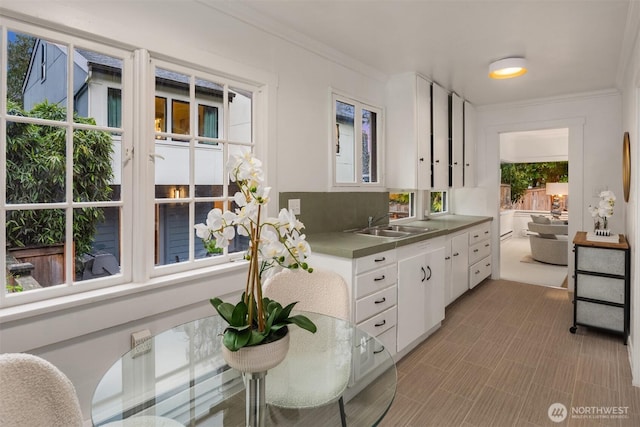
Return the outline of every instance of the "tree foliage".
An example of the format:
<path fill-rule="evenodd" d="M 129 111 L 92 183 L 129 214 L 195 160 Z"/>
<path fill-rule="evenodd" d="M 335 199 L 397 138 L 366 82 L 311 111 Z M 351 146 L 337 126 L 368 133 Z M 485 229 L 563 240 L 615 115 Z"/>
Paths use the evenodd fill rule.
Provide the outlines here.
<path fill-rule="evenodd" d="M 568 162 L 565 161 L 561 162 L 525 163 L 501 163 L 501 183 L 511 185 L 511 199 L 512 203 L 517 203 L 521 199 L 528 188 L 533 188 L 540 187 L 549 182 L 568 182 Z"/>
<path fill-rule="evenodd" d="M 14 39 L 8 43 L 7 50 L 7 95 L 8 99 L 14 101 L 19 105 L 23 105 L 23 94 L 22 89 L 24 81 L 28 68 L 35 41 L 34 37 L 23 34 L 16 34 Z"/>
<path fill-rule="evenodd" d="M 59 203 L 66 201 L 66 127 L 39 125 L 7 121 L 7 204 L 45 203 Z M 103 131 L 75 129 L 73 136 L 73 200 L 78 202 L 110 200 L 112 190 L 110 186 L 113 176 L 111 161 L 112 141 L 109 133 Z M 58 244 L 65 241 L 66 216 L 64 209 L 29 209 L 8 211 L 6 227 L 8 247 Z M 90 252 L 97 226 L 105 218 L 102 208 L 87 207 L 74 209 L 73 216 L 73 237 L 77 255 Z M 8 101 L 9 114 L 20 116 L 34 117 L 56 121 L 66 120 L 66 108 L 46 101 L 36 105 L 30 112 L 25 112 L 14 101 Z M 74 114 L 74 123 L 95 124 L 93 118 L 84 118 Z"/>

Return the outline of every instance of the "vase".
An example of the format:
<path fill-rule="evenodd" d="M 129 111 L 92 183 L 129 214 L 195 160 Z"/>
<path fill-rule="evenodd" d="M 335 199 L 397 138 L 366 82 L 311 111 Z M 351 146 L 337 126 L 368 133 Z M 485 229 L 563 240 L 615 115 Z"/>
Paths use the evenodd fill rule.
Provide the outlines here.
<path fill-rule="evenodd" d="M 282 338 L 265 344 L 243 347 L 236 351 L 229 350 L 226 346 L 222 345 L 222 351 L 223 357 L 229 366 L 243 373 L 250 373 L 265 372 L 281 363 L 286 356 L 289 348 L 289 333 L 287 332 Z"/>

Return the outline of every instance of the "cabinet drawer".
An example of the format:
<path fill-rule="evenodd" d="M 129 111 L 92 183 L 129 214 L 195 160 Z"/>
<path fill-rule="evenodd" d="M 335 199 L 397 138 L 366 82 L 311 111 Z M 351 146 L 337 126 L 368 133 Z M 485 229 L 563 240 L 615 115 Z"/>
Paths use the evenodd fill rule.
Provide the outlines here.
<path fill-rule="evenodd" d="M 356 323 L 361 322 L 368 318 L 394 306 L 397 304 L 397 288 L 395 285 L 356 301 L 356 314 L 355 319 Z"/>
<path fill-rule="evenodd" d="M 356 259 L 356 264 L 355 269 L 356 275 L 373 269 L 378 268 L 392 264 L 396 263 L 396 254 L 394 249 L 386 251 Z"/>
<path fill-rule="evenodd" d="M 625 300 L 625 280 L 621 279 L 589 275 L 577 273 L 577 296 L 587 298 L 601 300 L 615 303 L 624 304 Z"/>
<path fill-rule="evenodd" d="M 469 287 L 470 289 L 476 286 L 483 280 L 491 275 L 491 257 L 489 256 L 485 258 L 469 267 Z"/>
<path fill-rule="evenodd" d="M 486 257 L 491 254 L 491 240 L 485 240 L 475 244 L 469 248 L 469 264 L 473 264 Z"/>
<path fill-rule="evenodd" d="M 383 332 L 396 325 L 397 321 L 397 306 L 395 306 L 361 323 L 357 324 L 358 327 L 368 334 L 374 336 L 380 335 Z"/>
<path fill-rule="evenodd" d="M 577 300 L 576 303 L 576 321 L 581 324 L 608 329 L 609 330 L 620 332 L 624 332 L 624 308 Z"/>
<path fill-rule="evenodd" d="M 599 248 L 585 247 L 580 246 L 576 248 L 577 252 L 577 260 L 576 269 L 586 271 L 604 273 L 625 276 L 625 251 Z"/>
<path fill-rule="evenodd" d="M 394 264 L 390 266 L 357 276 L 355 280 L 355 286 L 354 297 L 356 300 L 380 290 L 389 287 L 397 282 L 397 266 Z"/>
<path fill-rule="evenodd" d="M 354 376 L 356 381 L 384 362 L 389 363 L 386 351 L 395 355 L 396 328 L 392 327 L 374 339 L 370 337 L 366 340 L 360 341 L 355 350 L 353 357 Z"/>
<path fill-rule="evenodd" d="M 469 230 L 469 245 L 471 246 L 477 243 L 477 242 L 485 240 L 490 238 L 490 222 L 486 222 L 470 229 Z"/>

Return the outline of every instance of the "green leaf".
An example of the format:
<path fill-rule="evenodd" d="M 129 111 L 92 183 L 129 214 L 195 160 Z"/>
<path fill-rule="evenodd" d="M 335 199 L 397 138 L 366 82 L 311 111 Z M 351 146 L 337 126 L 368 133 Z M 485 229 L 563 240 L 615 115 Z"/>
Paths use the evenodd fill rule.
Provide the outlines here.
<path fill-rule="evenodd" d="M 262 343 L 268 335 L 269 334 L 265 331 L 264 335 L 260 333 L 256 330 L 252 330 L 250 335 L 250 339 L 246 345 L 248 346 L 255 345 Z"/>
<path fill-rule="evenodd" d="M 288 321 L 300 327 L 301 328 L 314 333 L 317 331 L 317 327 L 310 319 L 303 315 L 297 315 L 288 318 Z"/>
<path fill-rule="evenodd" d="M 220 298 L 214 298 L 209 300 L 210 302 L 216 310 L 220 316 L 224 318 L 227 323 L 232 324 L 233 315 L 234 307 L 232 304 L 223 302 Z"/>
<path fill-rule="evenodd" d="M 229 324 L 235 326 L 240 326 L 245 325 L 249 323 L 246 318 L 247 318 L 248 310 L 247 305 L 243 302 L 239 302 L 233 310 L 232 316 L 232 320 Z"/>
<path fill-rule="evenodd" d="M 232 351 L 236 351 L 241 348 L 247 345 L 251 337 L 251 330 L 247 329 L 238 332 L 238 331 L 228 328 L 225 332 L 223 336 L 223 343 L 228 349 Z"/>

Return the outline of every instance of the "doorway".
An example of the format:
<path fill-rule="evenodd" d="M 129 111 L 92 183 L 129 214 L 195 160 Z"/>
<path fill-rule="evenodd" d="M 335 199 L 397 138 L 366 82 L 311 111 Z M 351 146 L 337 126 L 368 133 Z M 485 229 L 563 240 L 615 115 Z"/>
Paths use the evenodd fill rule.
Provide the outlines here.
<path fill-rule="evenodd" d="M 568 220 L 569 222 L 568 195 L 569 128 L 556 128 L 525 131 L 504 132 L 499 134 L 499 148 L 501 169 L 500 184 L 500 219 L 499 223 L 500 245 L 500 278 L 539 285 L 558 287 L 567 287 L 568 268 L 566 264 L 569 251 Z M 550 222 L 559 234 L 555 235 L 542 234 L 553 242 L 544 240 L 545 249 L 550 242 L 557 254 L 548 258 L 548 251 L 542 255 L 538 246 L 540 235 L 530 230 L 528 225 L 534 217 L 543 222 Z M 555 194 L 559 188 L 567 189 L 560 194 Z"/>

